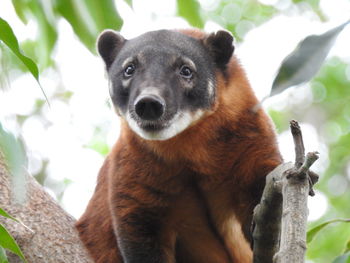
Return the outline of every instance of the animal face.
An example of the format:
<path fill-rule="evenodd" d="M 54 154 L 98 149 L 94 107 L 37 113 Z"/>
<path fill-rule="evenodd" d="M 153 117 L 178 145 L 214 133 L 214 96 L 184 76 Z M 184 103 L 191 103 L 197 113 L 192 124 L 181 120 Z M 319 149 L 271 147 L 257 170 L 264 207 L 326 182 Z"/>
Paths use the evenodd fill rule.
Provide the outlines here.
<path fill-rule="evenodd" d="M 177 135 L 201 118 L 212 106 L 215 101 L 216 91 L 216 82 L 215 78 L 216 70 L 224 70 L 224 66 L 229 60 L 233 51 L 231 34 L 221 30 L 216 34 L 209 35 L 206 39 L 196 39 L 175 31 L 161 30 L 149 32 L 130 40 L 126 40 L 119 34 L 113 31 L 106 31 L 102 33 L 98 41 L 98 50 L 105 62 L 111 82 L 110 93 L 114 106 L 119 114 L 126 120 L 130 128 L 141 137 L 148 140 L 167 140 Z M 223 51 L 219 50 L 223 45 L 230 50 Z"/>

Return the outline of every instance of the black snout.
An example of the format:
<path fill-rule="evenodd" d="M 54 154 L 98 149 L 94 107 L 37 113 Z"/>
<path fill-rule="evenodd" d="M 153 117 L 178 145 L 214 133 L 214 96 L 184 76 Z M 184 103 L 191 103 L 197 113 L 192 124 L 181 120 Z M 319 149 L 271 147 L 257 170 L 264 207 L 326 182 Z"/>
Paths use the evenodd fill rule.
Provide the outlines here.
<path fill-rule="evenodd" d="M 163 99 L 157 96 L 153 95 L 145 95 L 138 98 L 135 103 L 135 111 L 136 113 L 141 119 L 146 120 L 156 120 L 160 118 L 163 114 L 165 109 L 165 103 Z"/>

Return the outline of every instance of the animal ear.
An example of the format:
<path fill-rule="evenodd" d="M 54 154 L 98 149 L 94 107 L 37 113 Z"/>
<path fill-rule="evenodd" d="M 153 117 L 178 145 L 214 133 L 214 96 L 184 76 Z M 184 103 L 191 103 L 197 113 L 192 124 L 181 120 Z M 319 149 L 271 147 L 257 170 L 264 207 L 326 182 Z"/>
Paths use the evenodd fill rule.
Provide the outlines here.
<path fill-rule="evenodd" d="M 230 32 L 225 31 L 221 30 L 214 33 L 212 33 L 205 38 L 204 40 L 204 44 L 209 50 L 214 59 L 215 62 L 219 67 L 224 68 L 229 61 L 232 55 L 234 50 L 233 41 L 233 37 Z"/>
<path fill-rule="evenodd" d="M 102 32 L 98 38 L 97 42 L 97 46 L 98 52 L 103 59 L 106 65 L 107 70 L 109 69 L 117 55 L 120 50 L 126 41 L 122 35 L 121 35 L 117 32 L 110 30 L 106 30 Z"/>

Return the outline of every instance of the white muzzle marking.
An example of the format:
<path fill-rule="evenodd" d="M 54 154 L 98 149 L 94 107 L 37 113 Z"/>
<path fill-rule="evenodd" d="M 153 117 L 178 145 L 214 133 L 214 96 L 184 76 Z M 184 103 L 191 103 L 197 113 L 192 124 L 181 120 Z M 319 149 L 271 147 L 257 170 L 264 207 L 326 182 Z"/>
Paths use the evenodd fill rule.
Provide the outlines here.
<path fill-rule="evenodd" d="M 188 111 L 176 114 L 172 119 L 165 124 L 167 127 L 158 131 L 147 131 L 141 128 L 133 118 L 127 112 L 126 119 L 130 128 L 137 134 L 141 137 L 147 140 L 167 140 L 177 135 L 193 124 L 198 120 L 204 115 L 204 111 L 198 110 L 193 113 Z"/>

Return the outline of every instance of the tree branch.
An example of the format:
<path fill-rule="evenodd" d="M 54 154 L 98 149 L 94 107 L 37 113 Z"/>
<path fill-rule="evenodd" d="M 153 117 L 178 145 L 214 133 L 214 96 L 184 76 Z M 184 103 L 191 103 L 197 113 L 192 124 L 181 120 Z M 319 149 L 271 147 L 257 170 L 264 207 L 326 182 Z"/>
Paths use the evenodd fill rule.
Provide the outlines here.
<path fill-rule="evenodd" d="M 266 183 L 260 204 L 257 205 L 254 210 L 253 221 L 255 225 L 253 232 L 253 254 L 254 256 L 253 263 L 271 263 L 274 255 L 278 252 L 281 226 L 282 206 L 282 174 L 293 167 L 293 163 L 284 163 L 275 168 L 272 172 L 269 173 L 266 179 Z"/>
<path fill-rule="evenodd" d="M 304 263 L 306 248 L 306 230 L 308 210 L 307 207 L 307 201 L 309 193 L 309 182 L 307 172 L 310 167 L 318 158 L 317 153 L 309 153 L 305 161 L 299 169 L 293 168 L 287 171 L 283 179 L 283 186 L 282 190 L 283 198 L 282 225 L 281 223 L 281 236 L 280 249 L 275 258 L 275 263 Z"/>
<path fill-rule="evenodd" d="M 0 207 L 24 223 L 29 229 L 20 224 L 6 218 L 0 217 L 0 223 L 4 225 L 20 246 L 28 262 L 29 263 L 64 263 L 68 262 L 81 263 L 88 263 L 92 262 L 88 255 L 79 238 L 74 226 L 75 220 L 62 209 L 50 195 L 45 192 L 42 186 L 38 184 L 32 176 L 26 176 L 26 190 L 27 197 L 26 202 L 22 204 L 16 203 L 13 199 L 13 195 L 11 179 L 0 157 Z M 17 256 L 9 253 L 9 261 L 12 263 L 17 262 L 21 262 Z"/>
<path fill-rule="evenodd" d="M 253 238 L 254 242 L 253 249 L 253 263 L 269 263 L 273 262 L 280 263 L 300 263 L 304 262 L 306 247 L 306 241 L 307 205 L 307 199 L 309 194 L 313 196 L 312 185 L 317 182 L 318 177 L 315 173 L 309 172 L 309 168 L 318 158 L 317 152 L 308 153 L 306 157 L 302 135 L 299 125 L 296 121 L 291 121 L 291 130 L 295 146 L 295 152 L 296 156 L 294 166 L 290 163 L 280 165 L 267 176 L 265 187 L 260 204 L 255 208 L 253 218 L 253 223 L 256 224 L 253 233 Z"/>
<path fill-rule="evenodd" d="M 297 121 L 293 120 L 290 122 L 291 134 L 292 132 L 295 148 L 295 165 L 297 168 L 301 167 L 304 162 L 305 158 L 305 150 L 302 135 L 300 127 Z"/>

